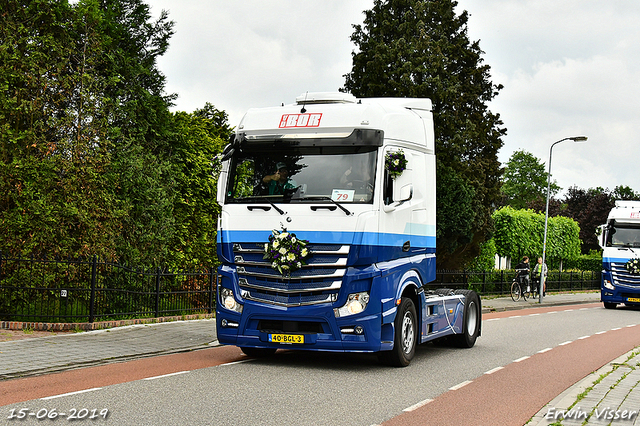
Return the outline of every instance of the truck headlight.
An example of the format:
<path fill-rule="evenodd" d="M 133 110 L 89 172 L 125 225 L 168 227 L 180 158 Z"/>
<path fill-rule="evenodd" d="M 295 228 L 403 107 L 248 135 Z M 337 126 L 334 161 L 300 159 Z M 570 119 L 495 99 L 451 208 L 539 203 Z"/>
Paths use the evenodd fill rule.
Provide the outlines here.
<path fill-rule="evenodd" d="M 220 287 L 219 296 L 220 304 L 227 309 L 235 312 L 242 313 L 243 305 L 239 304 L 236 300 L 233 294 L 233 291 L 224 287 Z"/>
<path fill-rule="evenodd" d="M 361 292 L 357 293 L 349 294 L 347 301 L 342 307 L 338 308 L 334 308 L 334 313 L 336 318 L 345 317 L 350 315 L 354 315 L 363 312 L 367 305 L 369 301 L 369 292 Z"/>
<path fill-rule="evenodd" d="M 605 288 L 612 290 L 615 290 L 615 286 L 608 280 L 604 280 L 603 283 Z"/>

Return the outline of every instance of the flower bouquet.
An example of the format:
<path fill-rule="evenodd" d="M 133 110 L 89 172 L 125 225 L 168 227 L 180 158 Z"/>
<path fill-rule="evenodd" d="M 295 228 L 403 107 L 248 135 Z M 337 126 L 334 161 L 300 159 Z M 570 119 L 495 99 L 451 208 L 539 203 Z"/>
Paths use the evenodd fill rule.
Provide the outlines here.
<path fill-rule="evenodd" d="M 388 171 L 392 179 L 395 179 L 396 177 L 401 175 L 406 168 L 407 162 L 403 151 L 401 150 L 394 152 L 388 152 L 385 156 L 385 167 Z"/>
<path fill-rule="evenodd" d="M 626 270 L 631 274 L 635 275 L 639 275 L 640 273 L 640 259 L 638 258 L 633 258 L 628 261 L 625 265 Z"/>
<path fill-rule="evenodd" d="M 305 260 L 311 255 L 311 251 L 307 247 L 308 241 L 304 240 L 298 239 L 294 233 L 287 232 L 285 227 L 281 231 L 273 230 L 269 238 L 269 242 L 265 243 L 263 259 L 271 260 L 271 267 L 277 270 L 283 275 L 289 275 L 306 264 Z"/>

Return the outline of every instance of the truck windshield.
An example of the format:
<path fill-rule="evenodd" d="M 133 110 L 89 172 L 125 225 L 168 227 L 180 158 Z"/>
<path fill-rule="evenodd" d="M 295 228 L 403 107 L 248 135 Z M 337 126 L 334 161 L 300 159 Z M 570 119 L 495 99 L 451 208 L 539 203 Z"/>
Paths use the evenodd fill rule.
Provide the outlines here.
<path fill-rule="evenodd" d="M 628 227 L 617 224 L 614 226 L 609 228 L 607 236 L 607 246 L 620 247 L 640 247 L 640 227 Z"/>
<path fill-rule="evenodd" d="M 372 203 L 373 199 L 376 165 L 377 147 L 371 146 L 290 147 L 276 150 L 272 144 L 268 146 L 246 146 L 236 152 L 232 158 L 226 195 L 226 203 L 264 203 L 268 200 L 272 202 L 298 202 L 331 203 L 331 200 L 342 203 Z"/>

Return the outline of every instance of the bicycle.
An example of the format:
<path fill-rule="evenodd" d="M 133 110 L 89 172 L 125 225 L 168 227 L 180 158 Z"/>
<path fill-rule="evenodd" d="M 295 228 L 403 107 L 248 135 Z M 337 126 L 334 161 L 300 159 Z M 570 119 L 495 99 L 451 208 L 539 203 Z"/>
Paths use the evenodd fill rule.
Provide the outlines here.
<path fill-rule="evenodd" d="M 516 269 L 517 274 L 515 276 L 511 286 L 511 297 L 514 302 L 519 300 L 521 297 L 526 301 L 531 295 L 531 284 L 529 280 L 529 269 Z"/>

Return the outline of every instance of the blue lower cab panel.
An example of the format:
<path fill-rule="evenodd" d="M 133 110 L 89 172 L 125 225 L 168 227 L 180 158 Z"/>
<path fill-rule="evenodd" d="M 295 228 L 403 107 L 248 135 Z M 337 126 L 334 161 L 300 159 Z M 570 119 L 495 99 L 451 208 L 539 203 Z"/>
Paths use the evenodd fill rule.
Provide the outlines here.
<path fill-rule="evenodd" d="M 284 310 L 276 307 L 272 309 L 245 304 L 243 317 L 220 309 L 216 312 L 217 336 L 220 343 L 245 347 L 255 347 L 323 351 L 348 352 L 376 352 L 380 350 L 381 320 L 380 315 L 365 315 L 342 318 L 334 318 L 333 309 L 328 307 L 298 308 L 290 309 L 286 315 L 278 314 Z M 304 310 L 306 315 L 297 315 L 293 312 L 297 309 L 301 314 Z M 357 327 L 362 330 L 361 335 L 355 332 Z"/>
<path fill-rule="evenodd" d="M 640 291 L 632 291 L 636 289 L 627 289 L 616 287 L 614 291 L 606 288 L 601 288 L 601 301 L 607 303 L 615 303 L 636 304 L 640 304 Z"/>

